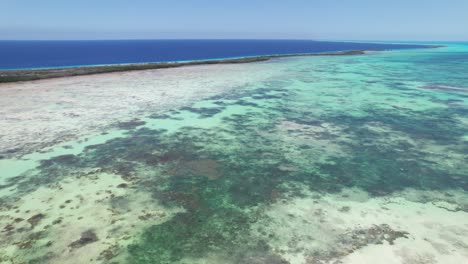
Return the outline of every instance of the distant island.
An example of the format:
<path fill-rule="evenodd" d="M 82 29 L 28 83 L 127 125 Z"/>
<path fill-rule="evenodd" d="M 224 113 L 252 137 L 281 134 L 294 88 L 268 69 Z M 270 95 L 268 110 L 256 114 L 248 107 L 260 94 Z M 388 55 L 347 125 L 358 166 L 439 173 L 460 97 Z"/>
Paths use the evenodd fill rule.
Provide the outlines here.
<path fill-rule="evenodd" d="M 349 51 L 328 52 L 318 53 L 290 54 L 245 57 L 239 58 L 207 60 L 199 60 L 184 62 L 169 62 L 147 63 L 120 64 L 114 65 L 90 66 L 64 67 L 60 67 L 44 69 L 10 70 L 6 70 L 0 71 L 0 83 L 4 83 L 26 81 L 55 78 L 75 76 L 95 74 L 117 72 L 154 69 L 173 68 L 177 67 L 198 65 L 217 64 L 248 63 L 266 61 L 277 58 L 300 56 L 342 56 L 361 55 L 365 54 L 365 50 L 353 50 Z M 444 46 L 425 46 L 425 48 L 439 48 Z"/>
<path fill-rule="evenodd" d="M 333 56 L 356 55 L 360 55 L 365 54 L 365 51 L 359 50 L 355 50 L 351 51 L 332 52 L 322 53 L 296 54 L 258 56 L 238 58 L 228 59 L 206 60 L 201 60 L 185 62 L 171 62 L 149 63 L 120 64 L 116 65 L 90 66 L 84 66 L 60 68 L 41 69 L 19 70 L 14 70 L 0 71 L 0 83 L 27 81 L 54 78 L 64 77 L 85 75 L 105 73 L 129 71 L 171 68 L 186 66 L 216 64 L 247 63 L 266 61 L 275 58 L 299 56 Z"/>

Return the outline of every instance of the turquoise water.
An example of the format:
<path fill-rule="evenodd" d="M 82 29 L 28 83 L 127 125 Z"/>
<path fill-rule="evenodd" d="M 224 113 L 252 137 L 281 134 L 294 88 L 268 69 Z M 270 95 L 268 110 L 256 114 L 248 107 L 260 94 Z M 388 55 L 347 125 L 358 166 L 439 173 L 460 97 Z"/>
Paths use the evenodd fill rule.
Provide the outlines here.
<path fill-rule="evenodd" d="M 18 161 L 19 156 L 2 160 L 2 170 L 11 172 L 2 185 L 2 232 L 0 259 L 6 263 L 81 263 L 75 258 L 91 263 L 223 263 L 352 263 L 356 253 L 373 257 L 369 249 L 387 246 L 396 248 L 415 247 L 410 253 L 392 255 L 398 263 L 458 263 L 453 261 L 467 261 L 468 203 L 468 44 L 450 42 L 446 48 L 373 52 L 360 56 L 278 58 L 261 66 L 279 69 L 280 74 L 256 83 L 251 83 L 230 92 L 199 101 L 190 106 L 161 113 L 147 109 L 144 115 L 134 117 L 139 121 L 105 131 L 104 135 L 89 136 L 87 141 L 66 142 L 67 148 L 57 146 L 52 152 L 28 154 Z M 76 228 L 82 237 L 59 237 L 56 231 Z M 430 245 L 442 245 L 452 253 L 444 254 Z M 419 233 L 418 227 L 431 220 L 436 222 Z M 32 203 L 37 215 L 33 216 L 27 204 Z M 447 226 L 458 228 L 451 234 Z"/>

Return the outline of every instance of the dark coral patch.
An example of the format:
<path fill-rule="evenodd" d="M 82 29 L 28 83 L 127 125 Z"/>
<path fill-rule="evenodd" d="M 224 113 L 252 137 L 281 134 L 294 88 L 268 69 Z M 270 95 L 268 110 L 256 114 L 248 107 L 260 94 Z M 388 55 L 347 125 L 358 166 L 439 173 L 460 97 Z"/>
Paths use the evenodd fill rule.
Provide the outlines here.
<path fill-rule="evenodd" d="M 27 220 L 29 224 L 30 224 L 32 229 L 36 227 L 45 217 L 45 215 L 41 213 L 40 213 L 38 214 L 37 214 L 31 217 Z"/>
<path fill-rule="evenodd" d="M 136 119 L 128 121 L 120 122 L 117 125 L 118 128 L 123 129 L 135 129 L 135 128 L 146 124 L 146 122 L 141 120 Z"/>
<path fill-rule="evenodd" d="M 81 234 L 81 237 L 77 240 L 73 242 L 68 246 L 73 249 L 82 247 L 88 244 L 93 243 L 99 240 L 97 236 L 94 231 L 90 230 L 87 230 Z"/>
<path fill-rule="evenodd" d="M 221 170 L 219 162 L 211 159 L 204 159 L 202 160 L 188 160 L 190 161 L 181 160 L 175 164 L 169 172 L 169 174 L 176 176 L 184 176 L 189 175 L 198 176 L 202 176 L 206 177 L 211 180 L 215 180 L 222 176 L 223 174 L 222 170 Z"/>
<path fill-rule="evenodd" d="M 226 108 L 222 107 L 210 107 L 212 108 L 205 107 L 199 108 L 189 107 L 185 107 L 180 110 L 182 110 L 187 111 L 199 114 L 200 116 L 200 118 L 208 118 L 213 116 L 221 112 Z"/>

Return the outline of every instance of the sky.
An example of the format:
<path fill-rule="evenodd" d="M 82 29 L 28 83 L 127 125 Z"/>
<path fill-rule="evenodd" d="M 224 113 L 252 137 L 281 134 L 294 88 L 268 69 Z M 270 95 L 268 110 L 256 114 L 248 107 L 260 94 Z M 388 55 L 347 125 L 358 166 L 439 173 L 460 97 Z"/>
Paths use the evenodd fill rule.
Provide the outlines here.
<path fill-rule="evenodd" d="M 468 0 L 229 0 L 65 0 L 0 0 L 0 39 L 4 40 L 95 39 L 229 39 L 233 38 L 250 39 L 305 39 L 328 40 L 375 40 L 468 41 Z"/>

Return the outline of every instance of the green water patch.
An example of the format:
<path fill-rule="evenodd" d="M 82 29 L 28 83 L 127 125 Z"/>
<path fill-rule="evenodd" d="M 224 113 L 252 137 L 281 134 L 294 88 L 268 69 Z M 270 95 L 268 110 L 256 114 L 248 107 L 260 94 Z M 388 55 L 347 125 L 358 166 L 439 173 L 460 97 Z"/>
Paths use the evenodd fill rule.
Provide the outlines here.
<path fill-rule="evenodd" d="M 421 139 L 434 140 L 441 144 L 455 143 L 464 132 L 464 129 L 456 119 L 456 116 L 463 115 L 463 111 L 456 109 L 436 109 L 424 111 L 388 111 L 375 108 L 377 109 L 366 109 L 367 116 L 362 117 L 358 117 L 347 115 L 339 115 L 331 118 L 332 121 L 342 124 L 347 124 L 349 128 L 362 126 L 366 123 L 377 122 L 391 127 L 393 130 L 402 132 L 415 139 Z"/>
<path fill-rule="evenodd" d="M 268 241 L 273 236 L 255 236 L 249 226 L 257 222 L 256 213 L 248 213 L 240 210 L 231 208 L 219 208 L 218 210 L 209 212 L 199 211 L 178 214 L 169 221 L 149 228 L 142 237 L 139 243 L 129 246 L 128 251 L 131 257 L 127 259 L 127 263 L 190 263 L 190 259 L 204 259 L 208 253 L 216 255 L 226 263 L 254 263 L 283 264 L 290 263 L 272 251 Z"/>
<path fill-rule="evenodd" d="M 228 148 L 210 155 L 217 158 L 222 165 L 222 176 L 213 181 L 205 177 L 195 177 L 189 173 L 172 176 L 166 180 L 164 187 L 158 186 L 158 190 L 153 191 L 158 199 L 168 205 L 182 205 L 188 212 L 177 215 L 172 221 L 148 229 L 141 241 L 129 248 L 132 263 L 152 262 L 157 263 L 168 263 L 188 258 L 201 258 L 207 254 L 215 252 L 229 257 L 234 263 L 241 252 L 245 252 L 245 245 L 260 243 L 260 238 L 249 233 L 251 223 L 255 223 L 255 213 L 243 211 L 248 208 L 271 203 L 280 199 L 285 192 L 295 197 L 302 194 L 298 191 L 288 188 L 288 184 L 295 182 L 316 191 L 329 192 L 336 192 L 345 187 L 357 186 L 374 195 L 383 195 L 409 187 L 424 189 L 465 188 L 463 175 L 452 174 L 446 171 L 436 169 L 417 155 L 421 155 L 408 144 L 373 145 L 362 148 L 363 139 L 352 145 L 353 156 L 332 159 L 330 163 L 317 165 L 315 170 L 309 167 L 301 168 L 301 160 L 315 158 L 302 156 L 305 152 L 299 152 L 297 161 L 286 157 L 280 142 L 271 141 L 254 136 L 254 130 L 249 130 L 251 119 L 235 116 L 225 122 L 233 122 L 232 127 L 243 134 L 232 139 Z M 346 132 L 371 142 L 380 136 L 374 132 L 351 128 Z M 218 138 L 215 133 L 208 133 L 199 137 L 191 137 L 191 142 L 211 142 L 211 146 L 215 145 Z M 279 169 L 282 163 L 296 164 L 296 169 L 292 171 Z M 234 147 L 241 141 L 248 147 Z M 451 135 L 456 137 L 458 132 L 439 139 L 447 139 Z M 396 146 L 403 151 L 393 150 Z M 264 129 L 272 129 L 272 125 Z M 355 125 L 359 127 L 357 119 Z"/>
<path fill-rule="evenodd" d="M 246 151 L 232 150 L 238 154 L 217 152 L 201 146 L 208 141 L 216 142 L 219 137 L 207 130 L 184 128 L 179 133 L 168 135 L 163 131 L 140 129 L 129 133 L 127 137 L 117 138 L 102 144 L 88 146 L 80 155 L 64 155 L 41 161 L 40 174 L 27 183 L 37 186 L 53 183 L 59 179 L 79 174 L 91 168 L 97 168 L 101 171 L 112 171 L 140 190 L 150 191 L 155 199 L 167 206 L 182 206 L 187 212 L 178 214 L 168 222 L 149 228 L 142 237 L 142 241 L 129 247 L 130 263 L 168 263 L 188 257 L 198 258 L 212 251 L 225 255 L 236 263 L 244 258 L 281 259 L 269 251 L 266 242 L 249 236 L 249 225 L 255 222 L 255 218 L 251 213 L 247 213 L 245 209 L 261 204 L 267 204 L 279 197 L 280 174 L 275 169 L 277 165 L 275 161 L 282 158 L 270 156 L 268 163 L 264 160 L 258 162 L 258 157 L 265 149 L 252 148 Z"/>
<path fill-rule="evenodd" d="M 161 116 L 157 116 L 124 126 L 128 133 L 103 143 L 88 146 L 80 153 L 57 156 L 40 162 L 37 176 L 19 186 L 28 191 L 70 176 L 97 170 L 117 174 L 133 188 L 151 193 L 154 199 L 167 207 L 181 207 L 186 209 L 165 223 L 149 227 L 139 240 L 128 247 L 128 263 L 172 263 L 189 259 L 199 259 L 211 254 L 217 254 L 234 263 L 255 257 L 261 260 L 284 261 L 272 252 L 265 237 L 251 232 L 251 227 L 262 213 L 254 209 L 292 197 L 300 197 L 304 187 L 317 192 L 337 192 L 348 187 L 358 187 L 373 195 L 387 195 L 408 187 L 424 190 L 455 188 L 467 188 L 465 175 L 460 171 L 438 166 L 411 142 L 387 140 L 392 133 L 400 133 L 410 139 L 435 142 L 442 145 L 456 145 L 465 132 L 455 118 L 463 114 L 456 109 L 444 108 L 422 111 L 390 110 L 383 108 L 360 108 L 361 115 L 344 114 L 340 111 L 318 116 L 311 109 L 302 107 L 303 102 L 289 101 L 289 97 L 299 98 L 301 90 L 286 92 L 283 87 L 273 90 L 263 87 L 225 99 L 219 98 Z M 346 151 L 341 155 L 322 153 L 313 142 L 322 141 L 343 146 Z M 283 122 L 291 122 L 291 130 L 281 131 L 277 126 Z M 374 124 L 377 130 L 368 129 L 369 124 Z M 378 131 L 380 125 L 388 130 Z M 348 141 L 340 141 L 345 136 Z M 201 123 L 196 120 L 208 120 Z"/>
<path fill-rule="evenodd" d="M 215 96 L 190 106 L 117 124 L 125 132 L 105 141 L 87 145 L 80 150 L 41 159 L 37 167 L 17 184 L 22 193 L 31 192 L 40 186 L 52 184 L 64 179 L 99 172 L 120 176 L 127 190 L 149 193 L 154 201 L 168 208 L 183 208 L 183 211 L 161 224 L 150 225 L 128 248 L 127 263 L 185 263 L 214 255 L 228 263 L 286 263 L 269 244 L 277 238 L 275 234 L 254 232 L 253 226 L 261 220 L 266 223 L 262 210 L 273 203 L 288 203 L 288 199 L 302 197 L 307 189 L 319 193 L 337 193 L 346 188 L 357 187 L 373 196 L 389 195 L 409 187 L 420 190 L 468 189 L 467 168 L 462 157 L 468 153 L 467 128 L 460 120 L 466 116 L 466 108 L 451 106 L 466 104 L 458 95 L 443 96 L 432 91 L 427 94 L 415 89 L 410 82 L 395 82 L 401 71 L 389 72 L 385 80 L 379 80 L 379 75 L 373 72 L 371 81 L 367 82 L 358 79 L 363 74 L 357 69 L 341 69 L 336 65 L 330 65 L 325 69 L 305 64 L 303 68 L 289 68 L 288 77 L 247 87 L 226 95 Z M 402 232 L 394 232 L 385 225 L 369 229 L 370 239 L 380 243 L 407 236 Z M 359 240 L 350 235 L 345 246 L 361 248 L 368 244 L 367 239 Z M 360 59 L 347 61 L 348 66 L 358 63 Z M 111 201 L 116 204 L 125 203 L 117 197 Z M 346 251 L 337 255 L 341 258 L 350 252 Z M 337 256 L 322 255 L 323 260 Z M 318 72 L 327 76 L 314 76 Z M 358 230 L 357 234 L 368 231 Z"/>
<path fill-rule="evenodd" d="M 413 187 L 424 190 L 433 190 L 451 188 L 462 188 L 467 190 L 466 176 L 460 172 L 448 172 L 442 169 L 437 168 L 437 164 L 431 164 L 423 160 L 418 160 L 417 155 L 406 155 L 399 151 L 394 151 L 390 149 L 382 150 L 377 147 L 370 147 L 366 148 L 354 148 L 353 150 L 361 152 L 350 158 L 334 158 L 331 163 L 320 165 L 321 172 L 329 175 L 328 178 L 336 178 L 337 181 L 345 186 L 355 186 L 363 189 L 374 195 L 387 195 L 393 192 L 404 189 L 409 187 Z"/>
<path fill-rule="evenodd" d="M 387 194 L 409 187 L 432 190 L 450 188 L 468 189 L 466 171 L 466 166 L 462 166 L 448 168 L 430 158 L 432 153 L 418 149 L 418 145 L 414 145 L 407 140 L 393 140 L 391 134 L 397 132 L 417 141 L 428 141 L 440 146 L 451 146 L 449 150 L 460 153 L 466 153 L 466 144 L 460 140 L 465 131 L 455 118 L 460 113 L 452 109 L 444 109 L 424 112 L 417 114 L 402 115 L 386 111 L 372 110 L 369 115 L 365 117 L 346 116 L 340 115 L 327 120 L 347 126 L 345 133 L 352 135 L 354 141 L 345 143 L 351 155 L 331 158 L 328 163 L 319 165 L 321 174 L 325 174 L 327 179 L 336 179 L 337 183 L 351 187 L 359 187 L 375 195 Z M 376 132 L 366 128 L 366 124 L 377 123 L 382 126 L 391 128 L 390 132 Z"/>

